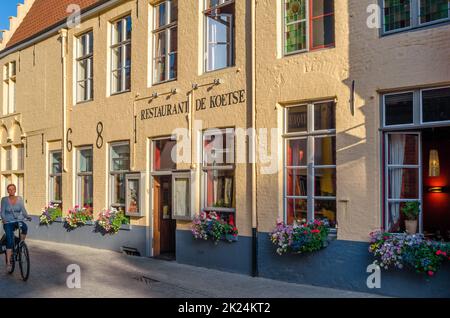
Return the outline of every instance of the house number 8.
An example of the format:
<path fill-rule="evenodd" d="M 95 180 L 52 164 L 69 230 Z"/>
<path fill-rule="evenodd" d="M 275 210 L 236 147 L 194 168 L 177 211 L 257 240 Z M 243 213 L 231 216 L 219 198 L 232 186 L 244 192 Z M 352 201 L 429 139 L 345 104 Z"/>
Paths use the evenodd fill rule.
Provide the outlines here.
<path fill-rule="evenodd" d="M 103 145 L 103 137 L 102 135 L 104 127 L 102 122 L 99 122 L 97 125 L 97 138 L 96 145 L 98 149 L 101 149 Z"/>

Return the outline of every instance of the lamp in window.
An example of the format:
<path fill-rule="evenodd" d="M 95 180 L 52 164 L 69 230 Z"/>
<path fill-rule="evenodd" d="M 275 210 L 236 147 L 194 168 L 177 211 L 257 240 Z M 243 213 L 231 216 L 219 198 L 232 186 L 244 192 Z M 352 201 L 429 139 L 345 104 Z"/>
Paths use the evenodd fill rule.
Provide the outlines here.
<path fill-rule="evenodd" d="M 439 155 L 438 150 L 434 149 L 433 149 L 431 150 L 430 150 L 429 169 L 429 176 L 432 177 L 439 177 L 440 175 L 440 168 Z"/>

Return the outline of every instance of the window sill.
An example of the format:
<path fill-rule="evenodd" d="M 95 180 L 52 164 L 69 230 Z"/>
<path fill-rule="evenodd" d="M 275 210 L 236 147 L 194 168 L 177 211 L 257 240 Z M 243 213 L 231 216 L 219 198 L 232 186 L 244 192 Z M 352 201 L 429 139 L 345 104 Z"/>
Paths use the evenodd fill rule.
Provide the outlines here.
<path fill-rule="evenodd" d="M 283 58 L 288 58 L 290 57 L 302 55 L 310 53 L 319 52 L 325 50 L 331 49 L 335 49 L 336 48 L 335 44 L 327 46 L 313 49 L 297 51 L 289 53 L 282 53 L 284 54 L 280 57 Z"/>
<path fill-rule="evenodd" d="M 74 107 L 80 106 L 86 104 L 93 102 L 94 102 L 94 99 L 88 99 L 90 100 L 80 101 L 76 102 L 74 105 Z"/>
<path fill-rule="evenodd" d="M 149 88 L 160 86 L 164 85 L 165 84 L 176 82 L 177 82 L 177 78 L 173 78 L 175 79 L 171 79 L 159 82 L 153 82 L 151 86 Z"/>
<path fill-rule="evenodd" d="M 126 94 L 131 92 L 131 89 L 123 91 L 112 93 L 108 96 L 110 97 L 117 96 L 119 95 Z"/>
<path fill-rule="evenodd" d="M 203 208 L 203 211 L 207 212 L 211 212 L 228 213 L 235 213 L 236 211 L 236 209 L 232 208 L 223 208 L 219 207 L 215 208 L 211 208 L 207 207 L 209 208 Z"/>

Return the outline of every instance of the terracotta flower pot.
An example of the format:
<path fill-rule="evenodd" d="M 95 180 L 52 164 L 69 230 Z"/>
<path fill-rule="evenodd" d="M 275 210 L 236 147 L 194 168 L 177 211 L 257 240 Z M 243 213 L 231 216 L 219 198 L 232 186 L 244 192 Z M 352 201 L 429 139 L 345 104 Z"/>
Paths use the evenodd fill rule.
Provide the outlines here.
<path fill-rule="evenodd" d="M 417 233 L 417 229 L 418 221 L 416 220 L 405 220 L 405 224 L 406 232 L 409 234 L 415 234 Z"/>

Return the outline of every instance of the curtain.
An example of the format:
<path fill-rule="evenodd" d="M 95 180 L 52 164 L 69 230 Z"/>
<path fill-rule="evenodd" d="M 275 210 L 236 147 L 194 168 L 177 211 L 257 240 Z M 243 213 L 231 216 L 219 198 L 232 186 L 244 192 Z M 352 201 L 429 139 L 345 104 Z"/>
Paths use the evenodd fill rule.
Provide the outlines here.
<path fill-rule="evenodd" d="M 405 149 L 405 145 L 406 135 L 400 134 L 393 134 L 389 136 L 390 140 L 389 145 L 389 164 L 396 165 L 403 165 L 404 161 Z M 399 199 L 401 198 L 403 182 L 403 168 L 389 168 L 389 178 L 391 193 L 391 199 Z M 388 226 L 388 231 L 394 231 L 399 230 L 400 216 L 400 202 L 391 203 L 388 207 L 389 211 Z"/>

